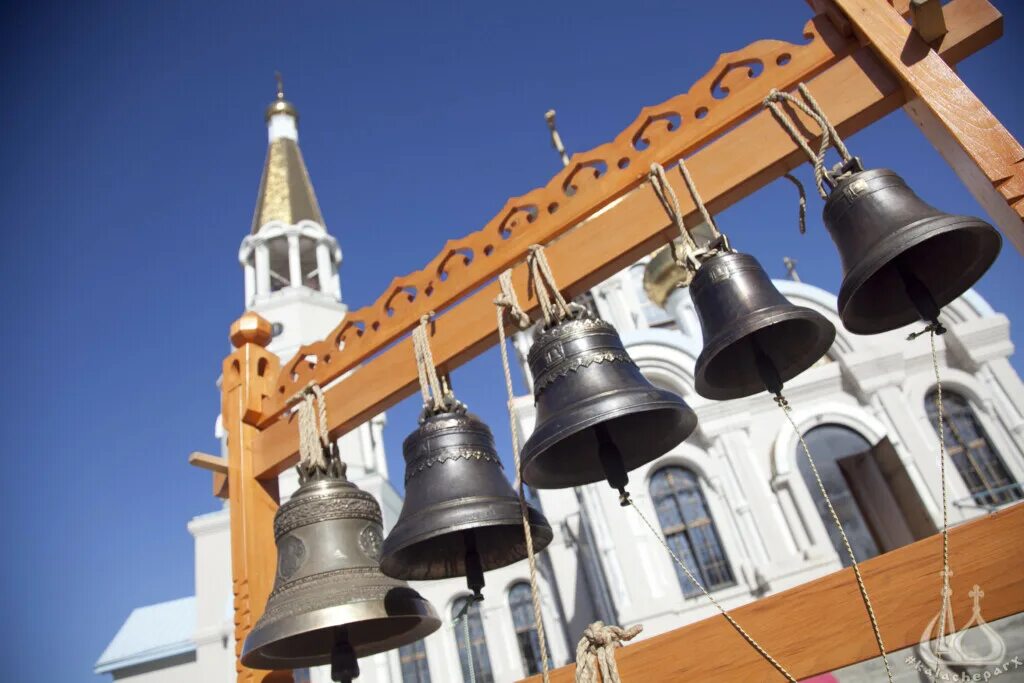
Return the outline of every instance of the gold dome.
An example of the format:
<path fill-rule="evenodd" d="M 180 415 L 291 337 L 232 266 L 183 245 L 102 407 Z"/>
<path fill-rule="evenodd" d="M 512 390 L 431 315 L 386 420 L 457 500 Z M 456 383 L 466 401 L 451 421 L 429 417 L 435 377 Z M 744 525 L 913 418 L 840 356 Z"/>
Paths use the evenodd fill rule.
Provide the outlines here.
<path fill-rule="evenodd" d="M 280 114 L 286 114 L 291 116 L 298 122 L 298 114 L 297 110 L 293 104 L 284 98 L 283 80 L 281 76 L 280 72 L 275 72 L 275 78 L 277 82 L 277 90 L 276 99 L 267 108 L 265 114 L 265 118 L 268 123 L 273 115 Z"/>

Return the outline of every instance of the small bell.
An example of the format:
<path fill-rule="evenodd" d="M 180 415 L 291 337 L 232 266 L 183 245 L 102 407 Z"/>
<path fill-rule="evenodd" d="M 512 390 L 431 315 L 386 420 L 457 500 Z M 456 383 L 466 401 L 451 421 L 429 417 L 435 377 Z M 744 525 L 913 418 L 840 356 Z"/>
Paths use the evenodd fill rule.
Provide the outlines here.
<path fill-rule="evenodd" d="M 921 200 L 895 172 L 885 169 L 862 170 L 855 158 L 850 166 L 853 172 L 839 178 L 824 207 L 824 223 L 838 249 L 844 271 L 838 302 L 840 316 L 846 329 L 858 334 L 874 334 L 896 329 L 920 319 L 937 324 L 939 310 L 970 288 L 992 264 L 1000 251 L 1002 240 L 997 230 L 981 219 L 943 213 Z"/>
<path fill-rule="evenodd" d="M 420 640 L 439 628 L 440 622 L 429 602 L 403 582 L 383 575 L 378 567 L 382 537 L 381 512 L 377 500 L 344 478 L 344 466 L 335 453 L 328 457 L 327 471 L 315 470 L 311 476 L 302 476 L 302 483 L 291 499 L 279 508 L 274 521 L 278 558 L 277 579 L 264 611 L 245 641 L 241 658 L 243 666 L 258 669 L 289 669 L 331 664 L 334 681 L 348 681 L 359 675 L 356 659 L 399 647 Z"/>
<path fill-rule="evenodd" d="M 778 291 L 758 261 L 752 256 L 732 251 L 722 251 L 703 262 L 690 285 L 691 294 L 702 328 L 704 345 L 696 363 L 695 388 L 700 395 L 715 400 L 732 399 L 752 395 L 766 389 L 773 393 L 781 392 L 782 384 L 810 367 L 828 351 L 835 337 L 835 328 L 824 316 L 808 308 L 793 305 Z"/>
<path fill-rule="evenodd" d="M 460 403 L 453 409 L 424 417 L 420 425 L 402 444 L 406 464 L 404 505 L 397 523 L 383 543 L 381 569 L 386 575 L 409 580 L 426 580 L 465 576 L 470 587 L 478 597 L 484 584 L 483 573 L 525 559 L 527 555 L 519 498 L 504 475 L 490 429 Z M 543 514 L 529 505 L 527 511 L 535 552 L 544 549 L 552 540 L 552 531 Z"/>
<path fill-rule="evenodd" d="M 628 481 L 627 472 L 663 455 L 687 438 L 697 425 L 696 415 L 677 394 L 652 386 L 629 356 L 613 326 L 583 310 L 578 310 L 571 318 L 538 330 L 527 359 L 533 376 L 537 413 L 535 430 L 522 449 L 523 481 L 536 488 L 564 488 L 583 485 L 605 479 L 621 493 L 623 504 L 629 503 L 625 488 Z"/>

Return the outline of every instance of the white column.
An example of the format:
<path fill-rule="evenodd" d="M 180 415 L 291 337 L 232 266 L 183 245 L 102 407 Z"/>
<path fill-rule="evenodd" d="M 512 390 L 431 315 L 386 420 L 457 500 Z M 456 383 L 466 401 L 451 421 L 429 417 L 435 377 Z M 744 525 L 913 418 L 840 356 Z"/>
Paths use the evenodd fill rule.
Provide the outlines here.
<path fill-rule="evenodd" d="M 318 242 L 316 249 L 316 255 L 319 289 L 326 294 L 331 294 L 332 284 L 332 265 L 330 257 L 330 248 L 328 244 L 324 242 Z"/>
<path fill-rule="evenodd" d="M 270 294 L 271 290 L 269 255 L 269 251 L 267 245 L 263 242 L 258 242 L 255 248 L 255 259 L 256 293 L 257 296 L 266 296 Z"/>
<path fill-rule="evenodd" d="M 290 278 L 290 283 L 292 287 L 302 287 L 301 259 L 300 255 L 299 236 L 296 234 L 288 234 L 288 251 Z"/>
<path fill-rule="evenodd" d="M 250 307 L 254 303 L 256 292 L 256 273 L 252 258 L 252 254 L 250 254 L 243 265 L 244 269 L 244 273 L 245 303 L 246 307 Z"/>

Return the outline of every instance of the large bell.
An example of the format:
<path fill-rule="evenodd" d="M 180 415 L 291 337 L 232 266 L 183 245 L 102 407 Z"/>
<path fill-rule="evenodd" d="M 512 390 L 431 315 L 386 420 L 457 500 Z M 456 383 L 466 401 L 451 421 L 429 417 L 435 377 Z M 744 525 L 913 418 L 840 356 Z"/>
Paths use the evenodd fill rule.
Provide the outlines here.
<path fill-rule="evenodd" d="M 241 659 L 243 666 L 259 669 L 291 669 L 332 663 L 334 680 L 349 680 L 358 674 L 357 658 L 371 655 L 417 641 L 439 628 L 440 622 L 429 602 L 403 582 L 383 575 L 379 567 L 382 532 L 381 512 L 377 500 L 344 478 L 343 465 L 335 459 L 329 473 L 320 473 L 304 481 L 291 499 L 279 508 L 274 521 L 278 558 L 276 581 L 264 612 L 245 641 Z"/>
<path fill-rule="evenodd" d="M 523 481 L 536 488 L 564 488 L 588 484 L 605 479 L 625 497 L 626 473 L 661 456 L 684 440 L 696 427 L 697 417 L 680 396 L 652 385 L 641 373 L 626 351 L 618 334 L 612 325 L 586 312 L 579 312 L 570 319 L 538 330 L 528 356 L 528 362 L 534 381 L 536 408 L 536 428 L 522 449 Z"/>
<path fill-rule="evenodd" d="M 505 477 L 489 427 L 460 405 L 457 409 L 425 417 L 418 428 L 405 439 L 402 449 L 406 463 L 404 504 L 398 521 L 382 545 L 381 570 L 390 576 L 413 580 L 425 580 L 467 576 L 469 586 L 478 596 L 483 584 L 483 572 L 511 564 L 527 557 L 519 497 Z M 545 548 L 552 540 L 552 530 L 542 514 L 528 505 L 527 511 L 535 552 Z"/>
<path fill-rule="evenodd" d="M 855 172 L 840 179 L 825 203 L 824 222 L 838 248 L 845 273 L 838 299 L 840 316 L 846 329 L 858 334 L 874 334 L 898 328 L 918 320 L 937 321 L 939 310 L 970 288 L 993 263 L 1001 247 L 1001 236 L 991 225 L 978 218 L 946 214 L 923 202 L 896 173 L 886 168 Z"/>
<path fill-rule="evenodd" d="M 754 394 L 766 389 L 773 393 L 781 391 L 782 384 L 811 366 L 827 352 L 835 338 L 835 328 L 824 316 L 810 309 L 793 305 L 778 291 L 758 261 L 750 255 L 728 251 L 716 254 L 702 263 L 689 288 L 702 328 L 704 345 L 696 363 L 695 389 L 700 395 L 715 400 L 733 399 Z"/>

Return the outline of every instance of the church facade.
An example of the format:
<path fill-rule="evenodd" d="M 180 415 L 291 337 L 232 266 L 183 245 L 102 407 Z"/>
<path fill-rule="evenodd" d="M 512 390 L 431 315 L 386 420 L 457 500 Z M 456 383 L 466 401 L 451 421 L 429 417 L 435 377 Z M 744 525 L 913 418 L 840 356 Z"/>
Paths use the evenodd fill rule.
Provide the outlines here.
<path fill-rule="evenodd" d="M 594 288 L 584 302 L 617 328 L 629 353 L 650 382 L 682 395 L 699 416 L 699 428 L 685 443 L 629 475 L 635 504 L 661 529 L 663 539 L 725 608 L 733 608 L 835 571 L 847 560 L 791 426 L 767 394 L 720 403 L 700 398 L 693 389 L 695 362 L 701 348 L 701 330 L 687 289 L 673 286 L 663 261 L 644 259 Z M 824 483 L 860 560 L 934 534 L 942 522 L 934 378 L 928 337 L 907 341 L 907 329 L 876 336 L 855 336 L 842 329 L 833 294 L 794 279 L 774 283 L 792 303 L 816 310 L 835 324 L 838 334 L 828 356 L 786 386 L 794 421 L 815 457 Z M 716 613 L 694 583 L 674 566 L 662 545 L 606 484 L 600 483 L 574 489 L 538 491 L 534 498 L 554 529 L 554 540 L 539 559 L 543 617 L 549 654 L 556 667 L 573 661 L 576 641 L 591 621 L 644 626 L 644 639 Z M 238 251 L 245 279 L 245 305 L 273 323 L 275 336 L 269 348 L 283 359 L 332 330 L 346 314 L 338 274 L 343 252 L 326 228 L 298 144 L 298 112 L 280 95 L 267 111 L 269 146 L 252 227 Z M 956 524 L 1020 500 L 1024 478 L 1024 385 L 1010 363 L 1009 321 L 972 290 L 943 310 L 948 332 L 937 341 L 946 422 L 951 524 Z M 195 539 L 196 596 L 136 609 L 95 664 L 96 673 L 135 683 L 226 682 L 235 677 L 228 512 L 226 508 L 191 519 L 187 527 Z M 515 681 L 540 670 L 540 658 L 525 561 L 487 573 L 486 601 L 468 611 L 468 625 L 452 623 L 468 595 L 463 578 L 412 584 L 433 604 L 445 625 L 418 644 L 361 660 L 361 680 L 370 683 L 445 683 L 468 680 L 471 659 L 477 683 Z M 343 436 L 339 444 L 351 480 L 380 501 L 386 531 L 396 522 L 403 501 L 390 482 L 383 445 L 384 414 Z M 535 425 L 533 397 L 516 398 L 517 427 L 525 440 Z M 526 382 L 531 381 L 524 362 L 531 335 L 522 332 L 513 340 Z M 296 671 L 296 681 L 330 681 L 326 670 Z M 282 499 L 298 487 L 294 472 L 281 475 Z"/>

